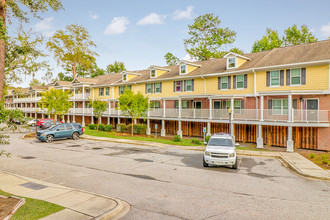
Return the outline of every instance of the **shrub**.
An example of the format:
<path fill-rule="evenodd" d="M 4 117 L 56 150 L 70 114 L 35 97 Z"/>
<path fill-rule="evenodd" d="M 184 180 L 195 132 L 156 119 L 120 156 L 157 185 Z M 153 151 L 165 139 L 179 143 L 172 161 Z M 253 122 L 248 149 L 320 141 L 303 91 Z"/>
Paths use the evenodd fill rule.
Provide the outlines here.
<path fill-rule="evenodd" d="M 109 124 L 110 125 L 105 125 L 105 131 L 111 131 L 113 129 L 113 125 Z"/>
<path fill-rule="evenodd" d="M 98 130 L 103 131 L 105 131 L 105 125 L 103 124 L 99 124 L 98 127 L 99 125 Z"/>
<path fill-rule="evenodd" d="M 208 143 L 211 137 L 210 135 L 209 135 L 205 137 L 205 142 Z"/>
<path fill-rule="evenodd" d="M 308 156 L 312 159 L 315 158 L 315 154 L 312 153 Z"/>
<path fill-rule="evenodd" d="M 180 135 L 175 135 L 173 141 L 176 142 L 181 142 L 181 139 Z"/>
<path fill-rule="evenodd" d="M 94 124 L 90 124 L 88 125 L 89 129 L 94 130 L 96 129 L 96 125 Z"/>
<path fill-rule="evenodd" d="M 323 164 L 327 165 L 328 163 L 328 155 L 324 154 L 322 154 L 321 157 L 322 164 Z"/>
<path fill-rule="evenodd" d="M 144 124 L 134 124 L 133 131 L 134 134 L 146 134 L 146 132 L 147 126 Z M 128 125 L 126 129 L 127 129 L 127 132 L 131 132 L 132 125 L 130 125 L 132 124 Z"/>
<path fill-rule="evenodd" d="M 193 138 L 192 141 L 193 144 L 199 145 L 203 144 L 201 143 L 203 142 L 198 139 Z"/>
<path fill-rule="evenodd" d="M 121 123 L 123 124 L 118 124 L 117 127 L 117 131 L 120 132 L 124 132 L 127 128 L 126 124 Z"/>

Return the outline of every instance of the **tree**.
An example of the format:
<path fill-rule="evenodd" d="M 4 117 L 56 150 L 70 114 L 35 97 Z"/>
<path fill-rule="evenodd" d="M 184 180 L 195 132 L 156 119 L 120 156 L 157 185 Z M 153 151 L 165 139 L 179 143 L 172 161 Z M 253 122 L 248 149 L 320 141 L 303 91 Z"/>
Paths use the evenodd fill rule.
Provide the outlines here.
<path fill-rule="evenodd" d="M 126 68 L 123 62 L 117 61 L 116 60 L 113 64 L 109 64 L 106 69 L 106 72 L 109 73 L 116 73 L 121 72 L 125 70 L 126 70 Z"/>
<path fill-rule="evenodd" d="M 33 79 L 33 81 L 32 79 L 29 85 L 31 86 L 33 85 L 40 86 L 45 86 L 45 83 L 43 83 L 37 79 Z"/>
<path fill-rule="evenodd" d="M 164 57 L 166 61 L 167 65 L 172 66 L 176 65 L 180 62 L 179 58 L 175 57 L 172 53 L 168 52 L 169 53 L 166 53 Z"/>
<path fill-rule="evenodd" d="M 103 101 L 97 100 L 91 100 L 90 98 L 89 103 L 92 103 L 93 112 L 96 118 L 99 120 L 100 116 L 101 118 L 102 116 L 107 109 L 107 103 Z M 97 129 L 98 130 L 99 128 L 99 124 L 98 122 Z"/>
<path fill-rule="evenodd" d="M 124 93 L 119 96 L 118 101 L 119 101 L 119 105 L 118 109 L 122 111 L 122 114 L 127 116 L 131 118 L 132 122 L 132 126 L 131 135 L 133 136 L 134 119 L 135 120 L 139 118 L 144 118 L 144 120 L 147 116 L 147 112 L 149 108 L 148 97 L 145 97 L 141 92 L 135 93 L 131 90 L 125 87 L 124 92 Z"/>
<path fill-rule="evenodd" d="M 191 36 L 189 39 L 185 39 L 184 43 L 186 51 L 190 56 L 198 60 L 207 60 L 211 58 L 217 58 L 221 57 L 221 52 L 224 52 L 223 46 L 226 46 L 234 42 L 236 38 L 236 32 L 231 30 L 228 28 L 221 28 L 220 26 L 221 20 L 219 20 L 218 16 L 214 16 L 213 14 L 206 14 L 200 16 L 195 19 L 193 24 L 188 26 L 189 30 L 188 34 Z"/>
<path fill-rule="evenodd" d="M 278 32 L 269 28 L 267 28 L 266 31 L 266 36 L 265 34 L 261 40 L 259 40 L 255 41 L 252 48 L 252 52 L 258 52 L 268 50 L 272 50 L 270 49 L 281 47 L 283 43 L 283 41 L 279 36 Z"/>
<path fill-rule="evenodd" d="M 7 40 L 7 27 L 6 29 L 7 14 L 11 16 L 8 18 L 16 18 L 22 22 L 29 22 L 29 18 L 27 16 L 30 14 L 35 17 L 39 17 L 38 14 L 48 11 L 49 7 L 55 11 L 57 11 L 63 8 L 62 4 L 60 0 L 4 0 L 0 0 L 0 100 L 2 100 L 3 96 L 4 81 L 5 75 L 5 59 Z"/>
<path fill-rule="evenodd" d="M 42 109 L 47 109 L 48 116 L 49 115 L 53 115 L 53 121 L 55 121 L 56 114 L 57 115 L 59 115 L 61 119 L 65 114 L 69 112 L 69 111 L 72 106 L 72 104 L 69 97 L 70 96 L 70 92 L 68 89 L 67 91 L 59 90 L 52 88 L 42 93 L 42 96 L 40 101 L 37 105 Z"/>
<path fill-rule="evenodd" d="M 306 25 L 302 25 L 300 29 L 300 31 L 297 27 L 297 25 L 293 25 L 293 26 L 288 28 L 284 30 L 284 38 L 283 36 L 284 46 L 298 45 L 301 44 L 316 42 L 318 40 L 308 28 Z"/>
<path fill-rule="evenodd" d="M 58 80 L 61 81 L 71 81 L 69 82 L 73 81 L 73 77 L 69 76 L 65 75 L 67 74 L 62 73 L 58 73 Z"/>
<path fill-rule="evenodd" d="M 47 43 L 47 47 L 50 51 L 54 53 L 55 58 L 56 58 L 59 65 L 62 65 L 62 68 L 72 73 L 72 77 L 75 78 L 82 75 L 86 75 L 86 70 L 90 69 L 95 62 L 95 58 L 98 54 L 90 49 L 97 46 L 95 44 L 90 38 L 91 38 L 87 29 L 82 26 L 73 24 L 71 25 L 67 25 L 64 31 L 59 29 L 51 38 Z"/>

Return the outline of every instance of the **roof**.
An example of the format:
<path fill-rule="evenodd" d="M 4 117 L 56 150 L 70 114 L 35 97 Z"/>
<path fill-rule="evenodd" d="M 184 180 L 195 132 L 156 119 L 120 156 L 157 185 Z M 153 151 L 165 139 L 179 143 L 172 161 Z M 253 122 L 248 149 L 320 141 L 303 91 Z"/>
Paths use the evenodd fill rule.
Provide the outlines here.
<path fill-rule="evenodd" d="M 34 90 L 47 90 L 48 88 L 48 86 L 41 86 L 35 85 L 31 85 L 30 88 Z"/>
<path fill-rule="evenodd" d="M 120 80 L 121 82 L 122 77 L 121 73 L 110 73 L 112 74 L 107 74 L 98 76 L 94 78 L 97 82 L 93 85 L 95 86 L 102 85 L 110 85 Z"/>
<path fill-rule="evenodd" d="M 56 81 L 54 85 L 58 84 L 60 86 L 71 86 L 72 85 L 71 81 L 57 81 L 57 83 Z"/>
<path fill-rule="evenodd" d="M 77 80 L 81 82 L 82 83 L 96 83 L 97 81 L 97 79 L 95 78 L 87 78 L 79 77 L 74 79 L 75 80 Z"/>

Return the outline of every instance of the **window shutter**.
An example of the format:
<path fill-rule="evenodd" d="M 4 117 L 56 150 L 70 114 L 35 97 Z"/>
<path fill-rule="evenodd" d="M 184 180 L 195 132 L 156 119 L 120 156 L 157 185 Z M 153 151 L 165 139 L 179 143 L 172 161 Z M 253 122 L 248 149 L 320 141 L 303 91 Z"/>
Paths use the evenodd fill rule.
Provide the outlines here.
<path fill-rule="evenodd" d="M 247 74 L 245 74 L 244 77 L 244 88 L 247 88 Z"/>
<path fill-rule="evenodd" d="M 304 85 L 306 84 L 306 68 L 301 68 L 301 84 Z"/>
<path fill-rule="evenodd" d="M 192 91 L 194 91 L 194 79 L 192 79 Z"/>
<path fill-rule="evenodd" d="M 242 99 L 241 104 L 241 109 L 244 109 L 244 101 Z"/>
<path fill-rule="evenodd" d="M 228 89 L 231 89 L 231 76 L 228 76 Z"/>
<path fill-rule="evenodd" d="M 156 94 L 156 83 L 151 84 L 153 85 L 153 90 Z"/>
<path fill-rule="evenodd" d="M 160 82 L 160 93 L 162 93 L 162 82 Z"/>
<path fill-rule="evenodd" d="M 188 100 L 187 102 L 187 109 L 189 109 L 189 106 L 190 102 Z"/>
<path fill-rule="evenodd" d="M 147 85 L 149 84 L 145 84 L 145 92 L 147 95 Z"/>
<path fill-rule="evenodd" d="M 174 108 L 177 108 L 177 101 L 174 101 Z"/>
<path fill-rule="evenodd" d="M 280 70 L 280 86 L 283 86 L 284 84 L 284 70 Z"/>
<path fill-rule="evenodd" d="M 184 91 L 186 91 L 186 80 L 184 80 Z"/>
<path fill-rule="evenodd" d="M 183 81 L 181 79 L 181 92 L 183 91 L 183 87 L 182 89 L 183 85 Z"/>
<path fill-rule="evenodd" d="M 173 92 L 175 92 L 175 87 L 176 81 L 173 81 Z"/>
<path fill-rule="evenodd" d="M 119 96 L 120 94 L 120 89 L 121 87 L 119 85 L 118 90 Z"/>
<path fill-rule="evenodd" d="M 99 96 L 101 96 L 101 88 L 99 88 Z"/>
<path fill-rule="evenodd" d="M 153 84 L 151 84 L 151 93 L 155 92 L 154 91 Z"/>
<path fill-rule="evenodd" d="M 272 109 L 272 100 L 270 100 L 272 99 L 268 100 L 268 109 Z"/>
<path fill-rule="evenodd" d="M 129 90 L 131 90 L 131 85 L 129 85 Z"/>
<path fill-rule="evenodd" d="M 266 86 L 269 87 L 270 85 L 270 71 L 267 71 L 266 74 Z"/>
<path fill-rule="evenodd" d="M 236 76 L 233 76 L 233 89 L 236 89 Z"/>
<path fill-rule="evenodd" d="M 290 69 L 287 69 L 286 72 L 286 85 L 290 85 L 290 80 L 291 82 L 290 75 Z"/>
<path fill-rule="evenodd" d="M 221 77 L 218 77 L 218 90 L 221 90 Z"/>

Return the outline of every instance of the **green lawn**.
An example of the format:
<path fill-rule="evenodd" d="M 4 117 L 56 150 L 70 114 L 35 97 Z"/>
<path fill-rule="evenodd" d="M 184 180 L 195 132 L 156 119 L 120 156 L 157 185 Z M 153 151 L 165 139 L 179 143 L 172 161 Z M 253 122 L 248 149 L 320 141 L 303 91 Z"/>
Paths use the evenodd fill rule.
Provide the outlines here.
<path fill-rule="evenodd" d="M 110 138 L 125 139 L 135 140 L 142 141 L 154 142 L 172 145 L 191 146 L 203 146 L 203 144 L 199 145 L 194 144 L 192 143 L 192 139 L 181 139 L 181 141 L 180 142 L 176 142 L 170 139 L 166 139 L 158 137 L 158 138 L 151 136 L 146 137 L 137 135 L 133 137 L 129 136 L 121 135 L 121 133 L 115 132 L 110 132 L 102 131 L 92 130 L 87 127 L 84 128 L 84 133 L 87 135 Z"/>
<path fill-rule="evenodd" d="M 10 219 L 12 220 L 33 219 L 39 219 L 62 210 L 65 209 L 64 207 L 51 203 L 45 201 L 28 198 L 25 198 L 26 202 L 25 203 Z M 11 196 L 11 194 L 4 192 L 0 190 L 0 194 L 6 196 Z"/>

